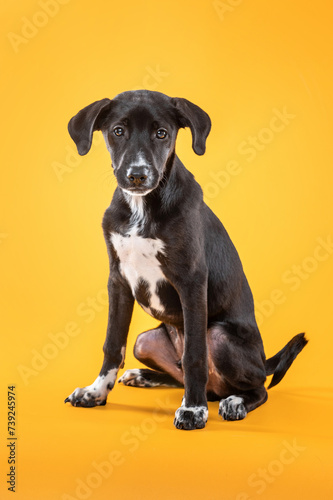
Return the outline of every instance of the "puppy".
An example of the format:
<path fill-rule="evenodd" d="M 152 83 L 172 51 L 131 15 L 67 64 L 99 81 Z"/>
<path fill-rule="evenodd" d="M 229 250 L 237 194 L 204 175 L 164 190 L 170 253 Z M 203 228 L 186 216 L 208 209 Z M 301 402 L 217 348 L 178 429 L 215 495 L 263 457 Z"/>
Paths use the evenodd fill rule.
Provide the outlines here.
<path fill-rule="evenodd" d="M 110 153 L 117 186 L 111 203 L 104 216 L 103 229 L 110 262 L 108 327 L 104 347 L 104 360 L 100 373 L 92 385 L 76 390 L 65 400 L 74 406 L 89 407 L 106 404 L 108 394 L 114 386 L 119 368 L 123 367 L 128 332 L 135 299 L 148 314 L 160 322 L 159 326 L 138 336 L 134 349 L 135 357 L 149 368 L 126 371 L 119 381 L 126 385 L 141 387 L 184 387 L 184 397 L 175 414 L 174 424 L 177 428 L 189 430 L 203 428 L 208 418 L 207 400 L 219 400 L 219 414 L 226 420 L 240 420 L 267 400 L 266 377 L 273 374 L 270 388 L 281 380 L 295 358 L 307 343 L 304 333 L 297 335 L 275 356 L 266 360 L 262 340 L 255 319 L 253 297 L 238 254 L 223 225 L 204 202 L 201 188 L 176 155 L 175 146 L 178 129 L 190 127 L 193 151 L 199 155 L 204 154 L 206 142 L 211 126 L 210 118 L 201 108 L 183 98 L 171 98 L 161 93 L 142 90 L 125 92 L 111 100 L 106 98 L 91 104 L 80 111 L 69 121 L 69 132 L 81 156 L 89 153 L 94 130 L 101 130 Z"/>

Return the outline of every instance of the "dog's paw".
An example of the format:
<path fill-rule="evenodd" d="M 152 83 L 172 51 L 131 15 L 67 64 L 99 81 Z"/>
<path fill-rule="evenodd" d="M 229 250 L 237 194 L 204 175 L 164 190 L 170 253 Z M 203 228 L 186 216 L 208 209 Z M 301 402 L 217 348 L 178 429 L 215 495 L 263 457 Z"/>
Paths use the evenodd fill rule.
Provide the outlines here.
<path fill-rule="evenodd" d="M 208 418 L 208 411 L 207 407 L 203 406 L 191 407 L 182 406 L 176 410 L 174 422 L 175 427 L 179 429 L 188 430 L 200 429 L 204 428 Z"/>
<path fill-rule="evenodd" d="M 106 404 L 106 397 L 89 386 L 84 388 L 77 388 L 70 396 L 65 399 L 64 403 L 71 402 L 72 406 L 79 407 L 89 407 L 102 406 Z"/>
<path fill-rule="evenodd" d="M 246 417 L 247 413 L 244 403 L 244 401 L 242 397 L 232 395 L 225 399 L 222 399 L 219 404 L 219 415 L 225 420 L 231 421 L 244 419 Z"/>
<path fill-rule="evenodd" d="M 122 383 L 127 386 L 140 387 L 152 387 L 157 384 L 155 384 L 146 379 L 148 378 L 143 376 L 142 371 L 143 370 L 137 369 L 134 369 L 130 370 L 126 370 L 123 375 L 119 378 L 118 383 Z"/>
<path fill-rule="evenodd" d="M 104 375 L 99 375 L 92 385 L 82 388 L 77 388 L 70 396 L 65 399 L 65 403 L 70 402 L 72 406 L 81 407 L 89 407 L 102 406 L 106 404 L 108 394 L 113 387 L 115 382 L 118 370 L 117 368 L 112 368 Z"/>

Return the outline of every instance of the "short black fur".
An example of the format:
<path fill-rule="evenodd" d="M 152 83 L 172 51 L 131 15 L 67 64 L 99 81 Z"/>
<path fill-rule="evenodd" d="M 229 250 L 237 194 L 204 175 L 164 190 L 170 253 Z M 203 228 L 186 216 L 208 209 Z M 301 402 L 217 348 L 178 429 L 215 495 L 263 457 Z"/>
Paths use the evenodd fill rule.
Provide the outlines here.
<path fill-rule="evenodd" d="M 113 98 L 97 101 L 83 109 L 69 121 L 69 133 L 77 145 L 79 154 L 85 154 L 89 151 L 94 130 L 102 130 L 111 155 L 112 165 L 118 186 L 103 219 L 103 230 L 110 260 L 109 293 L 109 318 L 104 349 L 104 360 L 98 381 L 106 395 L 113 386 L 113 379 L 105 388 L 102 381 L 123 366 L 125 347 L 135 299 L 152 315 L 161 322 L 159 326 L 138 336 L 134 350 L 135 356 L 152 370 L 140 370 L 139 386 L 165 385 L 168 380 L 171 386 L 185 386 L 183 405 L 176 411 L 175 426 L 184 429 L 203 428 L 207 419 L 207 397 L 221 399 L 219 413 L 226 420 L 240 419 L 267 400 L 267 392 L 264 385 L 267 375 L 274 374 L 269 388 L 279 383 L 294 360 L 307 343 L 304 334 L 297 335 L 276 355 L 266 361 L 262 340 L 255 318 L 253 297 L 238 254 L 227 232 L 220 221 L 204 202 L 202 189 L 176 155 L 175 144 L 179 128 L 189 126 L 192 133 L 192 146 L 195 153 L 201 155 L 205 152 L 206 140 L 211 128 L 210 118 L 202 109 L 185 99 L 168 97 L 160 93 L 143 90 L 126 92 Z M 134 241 L 155 248 L 154 244 L 160 244 L 160 250 L 153 253 L 152 264 L 162 277 L 155 283 L 149 283 L 145 276 L 138 275 L 134 288 L 124 269 L 131 264 L 134 274 L 145 254 L 137 255 Z M 85 398 L 88 387 L 76 391 L 65 400 L 77 406 L 93 406 L 93 393 Z M 156 296 L 160 304 L 159 308 L 152 306 L 152 295 Z M 105 399 L 96 400 L 96 404 L 105 404 Z M 129 384 L 134 385 L 136 378 L 132 377 Z"/>

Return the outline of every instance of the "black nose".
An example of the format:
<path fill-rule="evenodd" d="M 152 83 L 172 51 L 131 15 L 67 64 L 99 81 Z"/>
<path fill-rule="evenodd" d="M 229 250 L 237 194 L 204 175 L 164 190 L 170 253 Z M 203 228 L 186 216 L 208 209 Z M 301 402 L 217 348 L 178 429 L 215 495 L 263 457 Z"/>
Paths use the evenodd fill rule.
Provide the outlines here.
<path fill-rule="evenodd" d="M 147 176 L 142 168 L 140 168 L 132 167 L 129 171 L 127 177 L 132 185 L 137 186 L 144 184 L 147 178 Z"/>

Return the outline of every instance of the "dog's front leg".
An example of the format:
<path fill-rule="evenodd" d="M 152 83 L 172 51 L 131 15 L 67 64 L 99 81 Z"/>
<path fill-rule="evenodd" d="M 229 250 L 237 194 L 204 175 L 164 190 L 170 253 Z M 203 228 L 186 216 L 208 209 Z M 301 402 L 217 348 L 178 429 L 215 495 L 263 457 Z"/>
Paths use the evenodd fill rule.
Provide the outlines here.
<path fill-rule="evenodd" d="M 208 378 L 207 347 L 207 282 L 204 280 L 199 286 L 196 280 L 195 286 L 187 287 L 185 292 L 181 299 L 183 311 L 184 323 L 184 335 L 185 341 L 182 362 L 184 377 L 185 394 L 180 408 L 178 408 L 175 414 L 174 425 L 179 429 L 190 430 L 204 428 L 207 421 L 208 415 L 206 389 Z"/>
<path fill-rule="evenodd" d="M 104 361 L 100 372 L 94 383 L 83 388 L 77 388 L 64 402 L 70 402 L 73 406 L 86 407 L 91 407 L 105 405 L 108 394 L 114 386 L 119 368 L 123 366 L 126 346 L 127 336 L 133 310 L 134 300 L 131 291 L 125 284 L 110 277 L 108 285 L 109 301 L 109 311 L 108 324 L 106 338 L 103 348 L 104 354 Z"/>

